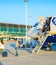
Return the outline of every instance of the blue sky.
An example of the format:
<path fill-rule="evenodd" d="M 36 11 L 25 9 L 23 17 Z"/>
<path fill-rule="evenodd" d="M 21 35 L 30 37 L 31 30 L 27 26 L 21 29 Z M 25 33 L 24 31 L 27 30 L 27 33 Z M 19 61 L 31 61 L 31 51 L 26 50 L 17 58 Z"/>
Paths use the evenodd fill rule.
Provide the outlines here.
<path fill-rule="evenodd" d="M 25 24 L 25 5 L 24 0 L 0 0 L 0 22 L 10 23 L 19 24 Z M 55 16 L 56 14 L 56 0 L 28 0 L 28 16 L 27 14 L 28 20 L 28 24 L 35 24 L 37 21 L 39 16 L 45 16 L 43 17 L 51 16 Z M 29 17 L 30 15 L 31 17 L 32 18 Z"/>

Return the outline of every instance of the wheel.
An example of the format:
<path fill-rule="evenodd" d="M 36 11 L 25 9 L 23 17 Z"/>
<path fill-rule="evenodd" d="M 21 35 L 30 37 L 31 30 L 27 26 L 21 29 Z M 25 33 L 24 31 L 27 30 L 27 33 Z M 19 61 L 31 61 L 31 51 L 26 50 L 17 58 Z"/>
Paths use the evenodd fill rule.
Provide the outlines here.
<path fill-rule="evenodd" d="M 46 51 L 50 51 L 50 48 L 48 47 L 47 46 Z"/>

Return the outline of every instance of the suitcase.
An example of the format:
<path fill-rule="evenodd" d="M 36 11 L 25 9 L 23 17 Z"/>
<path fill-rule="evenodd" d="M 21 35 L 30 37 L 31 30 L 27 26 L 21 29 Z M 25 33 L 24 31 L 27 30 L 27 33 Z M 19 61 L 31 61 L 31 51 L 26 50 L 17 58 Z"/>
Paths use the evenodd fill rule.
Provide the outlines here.
<path fill-rule="evenodd" d="M 8 55 L 9 54 L 5 51 L 2 52 L 2 57 L 7 57 Z"/>

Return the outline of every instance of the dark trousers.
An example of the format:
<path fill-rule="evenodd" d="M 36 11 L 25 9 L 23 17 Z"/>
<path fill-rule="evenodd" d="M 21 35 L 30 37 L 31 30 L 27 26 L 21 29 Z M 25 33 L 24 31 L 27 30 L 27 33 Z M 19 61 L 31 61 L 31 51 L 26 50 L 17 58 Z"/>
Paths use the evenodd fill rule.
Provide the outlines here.
<path fill-rule="evenodd" d="M 17 47 L 15 48 L 16 52 L 16 56 L 18 56 L 18 48 Z"/>

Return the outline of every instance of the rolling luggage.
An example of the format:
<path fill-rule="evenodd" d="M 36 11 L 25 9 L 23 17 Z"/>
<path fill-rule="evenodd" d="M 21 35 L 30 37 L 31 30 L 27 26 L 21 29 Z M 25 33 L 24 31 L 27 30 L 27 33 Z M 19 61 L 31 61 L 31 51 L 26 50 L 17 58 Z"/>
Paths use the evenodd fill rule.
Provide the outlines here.
<path fill-rule="evenodd" d="M 9 54 L 5 51 L 2 52 L 2 57 L 7 57 L 8 55 Z"/>

